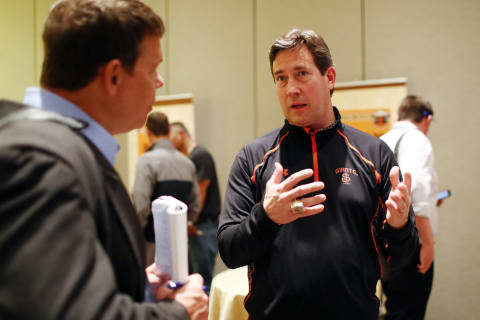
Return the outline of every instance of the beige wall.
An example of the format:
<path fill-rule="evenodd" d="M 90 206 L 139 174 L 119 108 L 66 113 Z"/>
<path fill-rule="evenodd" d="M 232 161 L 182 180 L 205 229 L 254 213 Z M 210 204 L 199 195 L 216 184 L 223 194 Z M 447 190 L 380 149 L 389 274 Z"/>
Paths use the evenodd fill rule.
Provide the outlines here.
<path fill-rule="evenodd" d="M 479 188 L 480 173 L 476 169 L 476 162 L 480 157 L 477 123 L 480 112 L 478 105 L 480 98 L 480 62 L 480 39 L 477 34 L 480 29 L 480 2 L 475 0 L 444 1 L 394 1 L 368 0 L 366 4 L 366 77 L 404 76 L 408 78 L 408 93 L 423 95 L 431 101 L 435 112 L 434 121 L 429 133 L 434 147 L 436 166 L 439 173 L 441 187 L 451 188 L 453 195 L 440 209 L 440 225 L 436 248 L 435 275 L 434 286 L 428 312 L 428 319 L 477 319 L 480 308 L 478 296 L 480 291 L 480 256 L 477 249 L 480 244 L 478 228 L 480 224 L 480 204 L 476 199 Z"/>
<path fill-rule="evenodd" d="M 331 49 L 337 69 L 338 81 L 348 81 L 400 77 L 406 77 L 409 93 L 423 95 L 433 103 L 436 118 L 429 135 L 435 148 L 436 164 L 443 187 L 452 188 L 453 196 L 440 208 L 440 231 L 436 253 L 435 282 L 426 319 L 476 319 L 480 310 L 478 295 L 480 291 L 480 257 L 476 249 L 480 244 L 478 233 L 480 204 L 475 200 L 480 175 L 475 164 L 480 155 L 475 124 L 480 114 L 477 104 L 480 99 L 480 36 L 480 2 L 476 0 L 424 0 L 420 1 L 348 0 L 335 1 L 303 0 L 294 1 L 278 0 L 225 1 L 215 0 L 148 0 L 167 22 L 167 36 L 163 39 L 165 62 L 160 69 L 167 83 L 159 94 L 193 93 L 194 98 L 197 140 L 211 151 L 216 159 L 222 192 L 234 157 L 241 146 L 257 136 L 280 125 L 283 121 L 273 87 L 267 57 L 270 44 L 278 36 L 292 27 L 311 28 L 324 36 Z M 0 4 L 0 37 L 2 48 L 0 52 L 0 97 L 21 99 L 24 86 L 36 83 L 41 59 L 39 36 L 49 0 L 2 0 Z"/>
<path fill-rule="evenodd" d="M 27 1 L 4 0 L 0 2 L 0 99 L 4 98 L 16 100 L 20 99 L 23 95 L 26 86 L 31 85 L 35 80 L 35 62 L 34 57 L 35 43 L 34 39 L 35 29 L 35 13 L 33 0 Z"/>
<path fill-rule="evenodd" d="M 23 101 L 24 92 L 26 87 L 38 84 L 43 56 L 43 49 L 41 39 L 42 28 L 49 9 L 54 0 L 1 0 L 0 5 L 0 96 L 0 100 L 1 98 Z"/>
<path fill-rule="evenodd" d="M 257 135 L 263 134 L 277 127 L 283 123 L 283 117 L 278 104 L 268 58 L 268 53 L 271 45 L 276 38 L 292 28 L 313 29 L 323 36 L 330 49 L 337 68 L 337 81 L 361 80 L 361 30 L 360 1 L 300 1 L 278 0 L 256 1 L 256 12 L 257 38 L 255 54 L 257 65 L 255 76 L 258 88 L 256 110 Z"/>
<path fill-rule="evenodd" d="M 255 120 L 254 88 L 252 81 L 254 77 L 253 56 L 253 1 L 229 1 L 207 0 L 198 1 L 177 0 L 169 2 L 169 24 L 168 28 L 170 61 L 167 61 L 169 73 L 169 94 L 188 92 L 193 94 L 196 120 L 196 130 L 197 142 L 203 144 L 213 153 L 219 175 L 222 191 L 226 183 L 226 178 L 235 154 L 243 144 L 254 138 Z"/>

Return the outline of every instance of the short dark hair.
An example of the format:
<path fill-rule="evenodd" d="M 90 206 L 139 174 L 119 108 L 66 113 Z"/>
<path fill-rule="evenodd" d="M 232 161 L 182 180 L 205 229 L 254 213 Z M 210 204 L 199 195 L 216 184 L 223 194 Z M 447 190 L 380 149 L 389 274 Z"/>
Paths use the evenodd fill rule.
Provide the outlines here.
<path fill-rule="evenodd" d="M 183 130 L 188 137 L 190 137 L 189 131 L 187 129 L 183 122 L 177 121 L 176 121 L 172 123 L 171 122 L 170 127 L 178 127 Z"/>
<path fill-rule="evenodd" d="M 270 67 L 273 76 L 273 63 L 278 53 L 282 50 L 296 48 L 305 45 L 312 54 L 316 65 L 323 76 L 328 68 L 333 65 L 333 62 L 330 51 L 326 43 L 322 37 L 318 35 L 312 30 L 308 30 L 292 29 L 276 40 L 271 47 L 269 53 Z"/>
<path fill-rule="evenodd" d="M 169 133 L 169 124 L 167 115 L 162 112 L 151 112 L 148 116 L 146 122 L 146 127 L 156 136 L 167 136 Z"/>
<path fill-rule="evenodd" d="M 423 118 L 434 114 L 432 106 L 429 102 L 424 100 L 420 97 L 415 95 L 407 95 L 402 101 L 399 107 L 398 112 L 398 121 L 405 120 L 410 120 L 416 123 L 421 122 Z"/>
<path fill-rule="evenodd" d="M 41 77 L 41 84 L 47 87 L 70 90 L 76 90 L 84 87 L 97 75 L 99 67 L 117 57 L 128 72 L 132 72 L 140 52 L 140 45 L 146 35 L 152 35 L 162 37 L 165 31 L 162 19 L 149 7 L 138 0 L 61 0 L 54 4 L 46 21 L 43 34 L 44 52 L 44 59 Z"/>

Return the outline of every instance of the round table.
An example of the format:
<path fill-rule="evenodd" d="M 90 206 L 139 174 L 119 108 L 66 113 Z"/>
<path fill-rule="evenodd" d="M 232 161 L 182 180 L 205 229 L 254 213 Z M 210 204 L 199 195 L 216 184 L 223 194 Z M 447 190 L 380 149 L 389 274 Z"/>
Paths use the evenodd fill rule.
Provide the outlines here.
<path fill-rule="evenodd" d="M 210 292 L 209 315 L 209 320 L 237 320 L 248 319 L 248 314 L 244 307 L 243 301 L 249 290 L 248 277 L 248 270 L 247 266 L 224 271 L 218 274 L 213 278 Z"/>

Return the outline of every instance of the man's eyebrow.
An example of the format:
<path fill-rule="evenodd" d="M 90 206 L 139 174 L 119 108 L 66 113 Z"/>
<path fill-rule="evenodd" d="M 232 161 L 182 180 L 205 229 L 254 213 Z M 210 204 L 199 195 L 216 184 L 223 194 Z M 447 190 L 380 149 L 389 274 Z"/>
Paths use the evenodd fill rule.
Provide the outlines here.
<path fill-rule="evenodd" d="M 294 67 L 294 70 L 308 69 L 308 66 L 304 65 L 298 65 Z"/>
<path fill-rule="evenodd" d="M 272 74 L 275 76 L 279 74 L 283 73 L 285 72 L 281 69 L 276 71 Z"/>
<path fill-rule="evenodd" d="M 297 71 L 300 70 L 309 69 L 308 66 L 304 65 L 298 65 L 294 67 L 293 70 Z M 278 70 L 273 73 L 274 76 L 278 74 L 284 73 L 285 71 L 281 69 Z"/>

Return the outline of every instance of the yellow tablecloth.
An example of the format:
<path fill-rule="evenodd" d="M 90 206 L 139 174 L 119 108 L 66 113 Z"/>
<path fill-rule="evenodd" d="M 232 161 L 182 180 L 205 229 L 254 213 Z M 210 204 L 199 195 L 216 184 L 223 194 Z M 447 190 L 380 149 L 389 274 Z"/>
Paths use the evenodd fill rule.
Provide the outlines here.
<path fill-rule="evenodd" d="M 209 320 L 237 320 L 248 319 L 248 314 L 245 309 L 243 303 L 245 297 L 248 293 L 249 286 L 247 274 L 248 270 L 247 266 L 224 271 L 218 274 L 213 278 L 210 293 L 209 316 Z"/>

